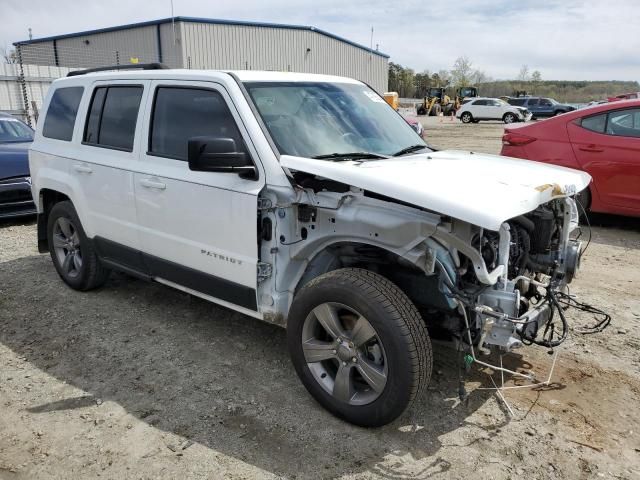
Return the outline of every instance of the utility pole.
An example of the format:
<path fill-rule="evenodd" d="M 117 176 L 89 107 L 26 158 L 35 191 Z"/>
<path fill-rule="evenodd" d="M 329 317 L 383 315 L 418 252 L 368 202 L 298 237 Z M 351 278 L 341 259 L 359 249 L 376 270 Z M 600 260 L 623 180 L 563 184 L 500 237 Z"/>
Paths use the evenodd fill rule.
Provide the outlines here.
<path fill-rule="evenodd" d="M 369 76 L 368 83 L 372 84 L 372 67 L 373 41 L 374 28 L 372 25 L 371 29 L 370 50 L 370 57 L 369 72 Z"/>

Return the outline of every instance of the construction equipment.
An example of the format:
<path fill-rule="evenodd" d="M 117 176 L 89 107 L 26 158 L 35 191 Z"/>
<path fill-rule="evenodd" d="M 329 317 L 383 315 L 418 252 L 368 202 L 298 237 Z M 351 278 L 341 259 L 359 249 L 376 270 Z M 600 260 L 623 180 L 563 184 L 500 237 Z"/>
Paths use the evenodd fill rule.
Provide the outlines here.
<path fill-rule="evenodd" d="M 461 106 L 465 99 L 469 99 L 474 98 L 479 96 L 479 92 L 477 87 L 468 86 L 464 87 L 460 87 L 456 90 L 455 101 L 455 111 Z"/>
<path fill-rule="evenodd" d="M 384 92 L 383 96 L 385 100 L 393 109 L 397 111 L 399 107 L 399 96 L 397 92 Z"/>
<path fill-rule="evenodd" d="M 417 114 L 420 115 L 437 116 L 442 112 L 446 114 L 450 112 L 454 105 L 451 99 L 446 93 L 446 87 L 433 87 L 428 90 L 428 95 L 424 98 L 422 103 L 417 106 Z"/>
<path fill-rule="evenodd" d="M 477 87 L 459 87 L 454 93 L 453 97 L 447 94 L 447 87 L 433 87 L 428 90 L 428 96 L 424 98 L 423 102 L 417 106 L 417 114 L 422 115 L 437 116 L 442 112 L 445 116 L 450 114 L 459 108 L 465 98 L 471 98 L 479 96 Z"/>

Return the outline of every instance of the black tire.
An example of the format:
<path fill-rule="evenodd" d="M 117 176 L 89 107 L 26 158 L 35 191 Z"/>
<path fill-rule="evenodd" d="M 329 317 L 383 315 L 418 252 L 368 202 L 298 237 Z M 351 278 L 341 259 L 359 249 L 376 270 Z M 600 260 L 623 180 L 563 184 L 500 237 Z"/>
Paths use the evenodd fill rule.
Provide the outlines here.
<path fill-rule="evenodd" d="M 417 108 L 417 115 L 425 115 L 426 113 L 426 109 L 422 106 L 421 106 Z"/>
<path fill-rule="evenodd" d="M 474 120 L 472 114 L 469 112 L 463 112 L 460 117 L 461 122 L 467 124 L 473 122 Z"/>
<path fill-rule="evenodd" d="M 417 309 L 405 294 L 394 284 L 380 275 L 363 269 L 346 268 L 329 272 L 316 278 L 303 287 L 296 296 L 289 313 L 287 336 L 289 350 L 296 372 L 309 393 L 325 408 L 338 417 L 356 425 L 367 427 L 379 427 L 392 421 L 402 414 L 429 382 L 432 368 L 432 348 L 425 324 Z M 315 308 L 329 302 L 334 302 L 351 308 L 367 319 L 375 331 L 385 353 L 387 373 L 386 384 L 375 400 L 363 405 L 355 405 L 339 400 L 321 385 L 309 368 L 302 346 L 303 325 Z"/>
<path fill-rule="evenodd" d="M 518 120 L 516 115 L 510 112 L 506 112 L 503 117 L 503 121 L 505 124 L 509 124 L 517 122 L 517 120 Z"/>
<path fill-rule="evenodd" d="M 437 116 L 441 113 L 442 109 L 441 105 L 436 103 L 436 104 L 433 105 L 429 114 L 431 116 Z"/>
<path fill-rule="evenodd" d="M 108 278 L 110 271 L 100 261 L 91 241 L 86 235 L 73 205 L 70 201 L 63 201 L 54 205 L 49 214 L 47 228 L 47 236 L 50 253 L 54 266 L 63 281 L 73 289 L 84 291 L 96 288 L 104 284 Z M 55 247 L 54 234 L 54 228 L 61 217 L 69 222 L 79 238 L 79 245 L 77 249 L 81 256 L 81 266 L 72 274 L 65 270 Z"/>
<path fill-rule="evenodd" d="M 567 112 L 563 110 L 556 110 L 555 112 L 554 110 L 553 116 L 556 116 Z"/>

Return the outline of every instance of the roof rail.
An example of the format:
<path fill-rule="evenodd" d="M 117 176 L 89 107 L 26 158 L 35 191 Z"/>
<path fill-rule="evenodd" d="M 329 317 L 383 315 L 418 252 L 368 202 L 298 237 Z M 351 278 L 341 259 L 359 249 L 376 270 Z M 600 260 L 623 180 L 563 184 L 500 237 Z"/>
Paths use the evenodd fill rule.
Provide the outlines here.
<path fill-rule="evenodd" d="M 161 63 L 148 63 L 144 64 L 133 64 L 119 65 L 99 67 L 72 71 L 67 74 L 67 77 L 77 76 L 95 72 L 118 70 L 140 69 L 143 70 L 153 70 L 168 69 L 169 67 Z"/>

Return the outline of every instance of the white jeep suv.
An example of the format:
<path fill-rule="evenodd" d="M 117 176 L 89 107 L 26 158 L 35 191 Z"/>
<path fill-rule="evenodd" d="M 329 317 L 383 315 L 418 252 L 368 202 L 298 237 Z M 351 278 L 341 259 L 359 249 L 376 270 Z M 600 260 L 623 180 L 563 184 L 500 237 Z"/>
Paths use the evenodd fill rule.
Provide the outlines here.
<path fill-rule="evenodd" d="M 498 348 L 505 352 L 531 341 L 548 347 L 562 342 L 568 325 L 555 314 L 560 309 L 555 293 L 571 280 L 579 265 L 580 243 L 573 238 L 578 216 L 572 196 L 586 187 L 591 177 L 583 172 L 497 156 L 432 150 L 378 94 L 362 83 L 348 78 L 295 73 L 170 70 L 151 65 L 136 71 L 82 71 L 53 83 L 46 98 L 30 155 L 33 195 L 38 207 L 38 244 L 41 252 L 48 251 L 63 282 L 75 289 L 88 290 L 103 285 L 112 269 L 173 287 L 265 321 L 286 327 L 292 362 L 306 389 L 330 412 L 357 425 L 380 426 L 399 416 L 429 381 L 433 359 L 429 331 L 452 339 L 473 359 L 481 363 L 475 352 Z"/>
<path fill-rule="evenodd" d="M 462 104 L 456 113 L 456 117 L 464 123 L 477 123 L 482 120 L 497 120 L 502 121 L 507 124 L 531 120 L 532 115 L 526 108 L 522 107 L 513 106 L 500 99 L 492 98 L 480 97 Z"/>

